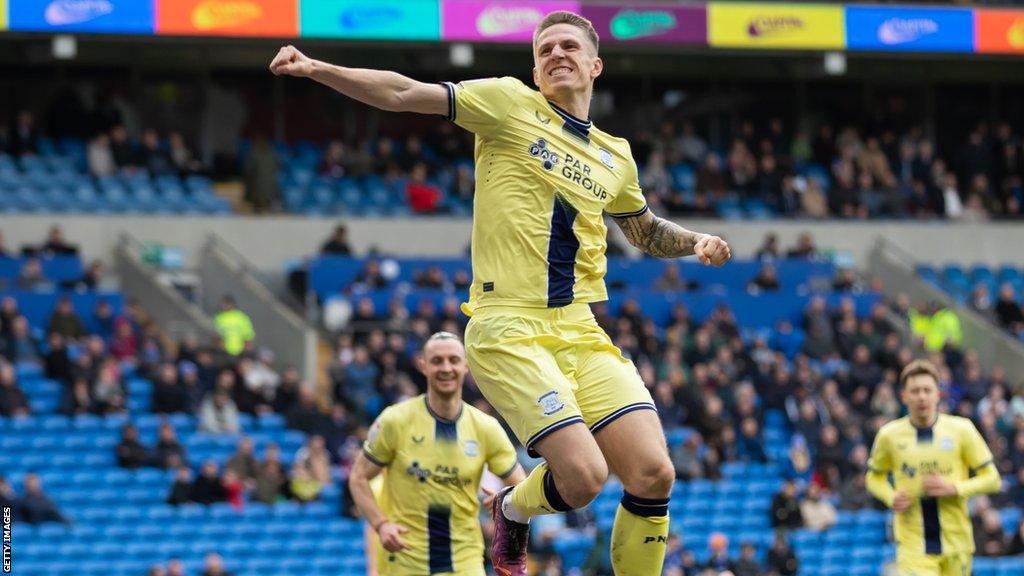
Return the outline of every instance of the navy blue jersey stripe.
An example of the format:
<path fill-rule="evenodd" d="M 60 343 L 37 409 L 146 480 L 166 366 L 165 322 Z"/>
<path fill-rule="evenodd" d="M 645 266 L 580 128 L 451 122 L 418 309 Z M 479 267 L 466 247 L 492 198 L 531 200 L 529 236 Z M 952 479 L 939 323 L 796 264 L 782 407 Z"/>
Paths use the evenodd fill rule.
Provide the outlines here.
<path fill-rule="evenodd" d="M 934 498 L 922 498 L 921 503 L 922 517 L 924 530 L 925 554 L 942 554 L 941 528 L 938 503 L 938 500 Z"/>
<path fill-rule="evenodd" d="M 451 512 L 450 508 L 441 506 L 429 506 L 428 511 L 427 525 L 428 529 L 429 570 L 430 574 L 454 572 L 452 555 L 451 536 L 451 528 L 450 524 Z"/>
<path fill-rule="evenodd" d="M 375 464 L 382 467 L 385 467 L 389 464 L 386 462 L 381 462 L 376 458 L 368 451 L 364 448 L 363 452 L 366 458 Z"/>
<path fill-rule="evenodd" d="M 550 308 L 561 307 L 572 303 L 574 295 L 576 253 L 581 245 L 573 230 L 573 225 L 578 211 L 561 197 L 556 195 L 554 199 L 548 253 L 548 301 L 546 305 Z"/>
<path fill-rule="evenodd" d="M 638 216 L 643 214 L 649 210 L 649 206 L 645 205 L 644 207 L 639 210 L 633 212 L 625 213 L 609 213 L 610 216 L 614 218 L 626 218 Z"/>

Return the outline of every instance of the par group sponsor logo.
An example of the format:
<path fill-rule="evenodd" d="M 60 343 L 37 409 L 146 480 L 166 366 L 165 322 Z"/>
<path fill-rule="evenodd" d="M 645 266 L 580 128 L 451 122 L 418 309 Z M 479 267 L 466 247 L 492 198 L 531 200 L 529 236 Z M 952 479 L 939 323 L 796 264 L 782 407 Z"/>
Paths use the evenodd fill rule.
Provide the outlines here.
<path fill-rule="evenodd" d="M 51 26 L 66 26 L 88 22 L 102 16 L 112 13 L 115 6 L 108 0 L 54 0 L 47 5 L 44 14 L 44 21 Z"/>
<path fill-rule="evenodd" d="M 259 4 L 246 0 L 208 0 L 197 5 L 194 9 L 191 16 L 192 23 L 198 31 L 206 31 L 243 26 L 259 19 L 263 16 L 263 9 Z"/>
<path fill-rule="evenodd" d="M 479 33 L 486 37 L 505 36 L 518 33 L 532 31 L 544 17 L 544 13 L 537 8 L 528 6 L 522 7 L 511 7 L 495 6 L 482 11 L 476 20 L 476 26 Z"/>
<path fill-rule="evenodd" d="M 805 24 L 803 20 L 795 15 L 772 15 L 768 16 L 760 16 L 755 18 L 750 21 L 747 27 L 747 32 L 750 37 L 755 38 L 759 38 L 769 36 L 774 36 L 801 31 L 805 28 Z"/>
<path fill-rule="evenodd" d="M 877 33 L 879 42 L 886 45 L 895 45 L 913 42 L 925 36 L 938 33 L 940 28 L 938 23 L 934 20 L 929 18 L 915 18 L 911 19 L 899 18 L 890 18 L 879 25 Z"/>
<path fill-rule="evenodd" d="M 676 17 L 672 12 L 664 10 L 624 10 L 613 17 L 610 23 L 610 29 L 613 36 L 621 40 L 629 40 L 659 35 L 675 28 L 678 24 Z"/>

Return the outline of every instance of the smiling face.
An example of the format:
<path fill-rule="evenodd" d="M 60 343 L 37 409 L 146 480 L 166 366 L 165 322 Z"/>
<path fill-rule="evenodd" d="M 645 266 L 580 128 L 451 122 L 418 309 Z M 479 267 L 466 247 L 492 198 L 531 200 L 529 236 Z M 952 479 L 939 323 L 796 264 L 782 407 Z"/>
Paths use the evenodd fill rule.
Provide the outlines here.
<path fill-rule="evenodd" d="M 535 65 L 533 71 L 534 82 L 544 96 L 551 99 L 592 90 L 593 83 L 603 70 L 603 63 L 597 54 L 597 48 L 583 29 L 572 24 L 560 23 L 546 28 L 537 35 L 534 44 L 534 59 Z"/>
<path fill-rule="evenodd" d="M 434 393 L 444 398 L 448 398 L 461 395 L 461 388 L 468 369 L 463 345 L 455 338 L 433 339 L 427 343 L 419 360 L 420 368 L 426 377 L 429 390 Z"/>

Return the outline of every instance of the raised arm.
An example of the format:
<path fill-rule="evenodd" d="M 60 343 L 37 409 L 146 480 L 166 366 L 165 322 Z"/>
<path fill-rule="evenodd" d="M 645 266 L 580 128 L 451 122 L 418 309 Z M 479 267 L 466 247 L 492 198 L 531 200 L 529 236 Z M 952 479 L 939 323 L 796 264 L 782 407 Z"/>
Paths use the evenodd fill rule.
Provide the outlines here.
<path fill-rule="evenodd" d="M 443 85 L 419 82 L 394 72 L 368 69 L 347 68 L 312 59 L 303 54 L 292 45 L 281 48 L 269 66 L 271 72 L 275 74 L 309 78 L 328 86 L 353 99 L 386 111 L 445 115 L 449 112 L 448 91 Z"/>
<path fill-rule="evenodd" d="M 638 215 L 619 218 L 615 217 L 615 221 L 623 232 L 630 244 L 649 255 L 661 258 L 674 258 L 692 255 L 697 255 L 700 262 L 707 265 L 720 266 L 730 259 L 731 253 L 728 244 L 722 239 L 716 236 L 690 231 L 668 220 L 655 215 L 648 209 Z"/>

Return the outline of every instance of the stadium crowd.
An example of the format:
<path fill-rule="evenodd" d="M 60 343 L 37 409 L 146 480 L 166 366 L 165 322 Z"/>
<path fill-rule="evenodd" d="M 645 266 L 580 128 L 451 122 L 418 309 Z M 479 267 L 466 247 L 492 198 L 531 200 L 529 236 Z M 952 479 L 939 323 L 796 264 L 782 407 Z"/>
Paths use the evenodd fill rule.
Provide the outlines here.
<path fill-rule="evenodd" d="M 770 508 L 771 525 L 784 531 L 799 528 L 826 530 L 836 523 L 838 510 L 883 509 L 864 489 L 868 448 L 881 425 L 901 415 L 897 374 L 922 349 L 943 369 L 942 390 L 947 411 L 974 419 L 993 451 L 1000 470 L 1012 488 L 991 499 L 979 499 L 975 512 L 979 553 L 997 555 L 1024 553 L 1024 524 L 1011 534 L 1002 532 L 999 507 L 1024 505 L 1024 389 L 998 365 L 984 371 L 975 352 L 963 349 L 958 321 L 945 310 L 927 306 L 916 309 L 902 296 L 891 303 L 876 305 L 868 317 L 858 318 L 849 299 L 830 309 L 823 298 L 812 298 L 801 323 L 808 337 L 790 358 L 780 350 L 794 327 L 780 322 L 770 339 L 760 336 L 745 342 L 730 309 L 723 306 L 702 323 L 693 321 L 683 305 L 676 308 L 669 326 L 662 328 L 644 314 L 638 302 L 627 302 L 615 318 L 600 304 L 593 306 L 599 322 L 623 352 L 633 359 L 653 395 L 665 429 L 687 427 L 695 432 L 670 450 L 679 480 L 720 479 L 724 462 L 765 462 L 769 459 L 762 434 L 766 411 L 782 412 L 796 433 L 781 464 L 786 482 Z M 380 408 L 418 393 L 422 383 L 412 364 L 412 352 L 436 329 L 460 333 L 465 325 L 453 297 L 437 311 L 428 301 L 414 311 L 395 301 L 385 310 L 375 310 L 372 300 L 363 297 L 356 306 L 350 331 L 338 335 L 331 373 L 336 401 L 346 403 L 354 422 L 365 426 Z M 720 533 L 709 543 L 714 570 L 729 565 L 734 572 L 794 574 L 796 561 L 782 534 L 764 565 L 752 572 L 740 567 L 753 558 L 722 558 L 729 545 Z M 781 257 L 817 259 L 818 253 L 810 236 L 786 251 L 768 237 L 758 253 L 765 266 L 748 288 L 753 292 L 780 289 L 772 263 Z M 594 530 L 585 510 L 580 515 L 536 519 L 535 550 L 548 551 L 554 534 L 565 529 Z M 880 289 L 877 282 L 863 282 L 850 270 L 841 269 L 829 289 L 844 294 Z M 371 259 L 356 282 L 361 290 L 387 287 L 378 262 Z M 666 573 L 700 574 L 680 547 L 667 562 Z M 433 286 L 452 287 L 459 283 L 434 268 L 416 275 Z M 464 392 L 466 400 L 493 414 L 470 380 Z M 685 289 L 685 282 L 669 273 L 656 284 L 661 290 Z M 915 317 L 932 321 L 905 336 L 901 324 Z M 339 236 L 325 245 L 325 254 L 337 248 Z"/>
<path fill-rule="evenodd" d="M 718 479 L 728 462 L 766 462 L 769 458 L 762 432 L 767 411 L 781 412 L 796 433 L 780 463 L 786 482 L 766 512 L 779 533 L 767 555 L 759 557 L 747 546 L 734 558 L 724 534 L 713 534 L 708 543 L 709 560 L 699 565 L 677 537 L 671 541 L 665 574 L 704 574 L 727 568 L 738 574 L 795 574 L 799 562 L 785 535 L 791 529 L 826 530 L 836 522 L 837 511 L 880 507 L 863 488 L 868 446 L 881 425 L 901 413 L 896 376 L 921 345 L 943 369 L 942 388 L 948 411 L 974 419 L 989 445 L 1008 486 L 999 496 L 977 499 L 973 512 L 979 554 L 996 556 L 1024 553 L 1024 525 L 1006 534 L 999 512 L 1003 506 L 1024 507 L 1024 389 L 996 365 L 984 371 L 974 351 L 962 349 L 958 327 L 941 320 L 944 310 L 914 310 L 902 296 L 859 319 L 849 299 L 830 309 L 824 298 L 811 298 L 800 327 L 808 336 L 797 350 L 785 344 L 794 327 L 781 322 L 770 335 L 745 340 L 729 308 L 721 307 L 702 323 L 694 321 L 684 306 L 677 306 L 667 327 L 656 326 L 637 302 L 627 302 L 614 318 L 602 304 L 594 305 L 596 317 L 622 351 L 633 359 L 652 392 L 665 429 L 691 429 L 685 440 L 670 447 L 679 480 Z M 157 414 L 187 413 L 196 417 L 198 430 L 211 434 L 237 434 L 240 414 L 281 413 L 288 427 L 308 434 L 305 447 L 288 459 L 271 445 L 258 460 L 251 440 L 243 437 L 228 462 L 205 461 L 194 471 L 172 425 L 160 425 L 156 444 L 145 446 L 133 425 L 126 425 L 115 451 L 118 464 L 124 468 L 153 467 L 176 471 L 166 501 L 174 505 L 227 503 L 240 509 L 248 502 L 315 501 L 337 468 L 343 478 L 369 422 L 383 407 L 419 393 L 424 384 L 413 360 L 424 340 L 437 329 L 461 334 L 466 325 L 453 298 L 437 309 L 426 303 L 410 311 L 399 301 L 378 312 L 369 298 L 357 305 L 350 329 L 336 335 L 333 361 L 328 368 L 333 396 L 325 403 L 292 367 L 276 367 L 272 353 L 254 348 L 251 331 L 232 352 L 227 349 L 229 333 L 207 346 L 188 338 L 169 346 L 138 306 L 130 303 L 117 315 L 98 307 L 102 332 L 88 333 L 69 299 L 61 299 L 39 340 L 32 335 L 13 298 L 6 298 L 0 311 L 3 359 L 0 363 L 0 416 L 30 413 L 26 395 L 19 389 L 14 364 L 36 363 L 64 388 L 60 410 L 64 414 L 115 414 L 127 411 L 126 372 L 153 381 L 151 408 Z M 550 544 L 556 533 L 597 531 L 594 511 L 587 508 L 571 515 L 538 518 L 533 545 L 548 573 L 556 574 L 560 561 Z M 782 289 L 773 265 L 783 258 L 819 258 L 813 239 L 806 235 L 787 250 L 770 236 L 756 253 L 765 265 L 747 288 L 755 292 Z M 23 496 L 0 482 L 0 497 L 14 505 L 24 522 L 66 521 L 36 480 L 26 480 Z M 842 294 L 876 290 L 880 287 L 841 269 L 828 289 Z M 448 278 L 440 269 L 423 269 L 415 281 L 420 287 L 465 287 L 469 277 Z M 371 259 L 357 281 L 366 290 L 386 286 L 377 261 Z M 350 254 L 345 228 L 340 227 L 322 248 L 325 253 Z M 928 329 L 905 338 L 900 318 L 931 317 Z M 466 401 L 494 414 L 470 379 L 465 390 Z M 661 290 L 686 290 L 686 281 L 669 273 L 655 284 Z M 56 228 L 43 246 L 71 248 Z M 601 557 L 588 564 L 600 573 Z"/>

